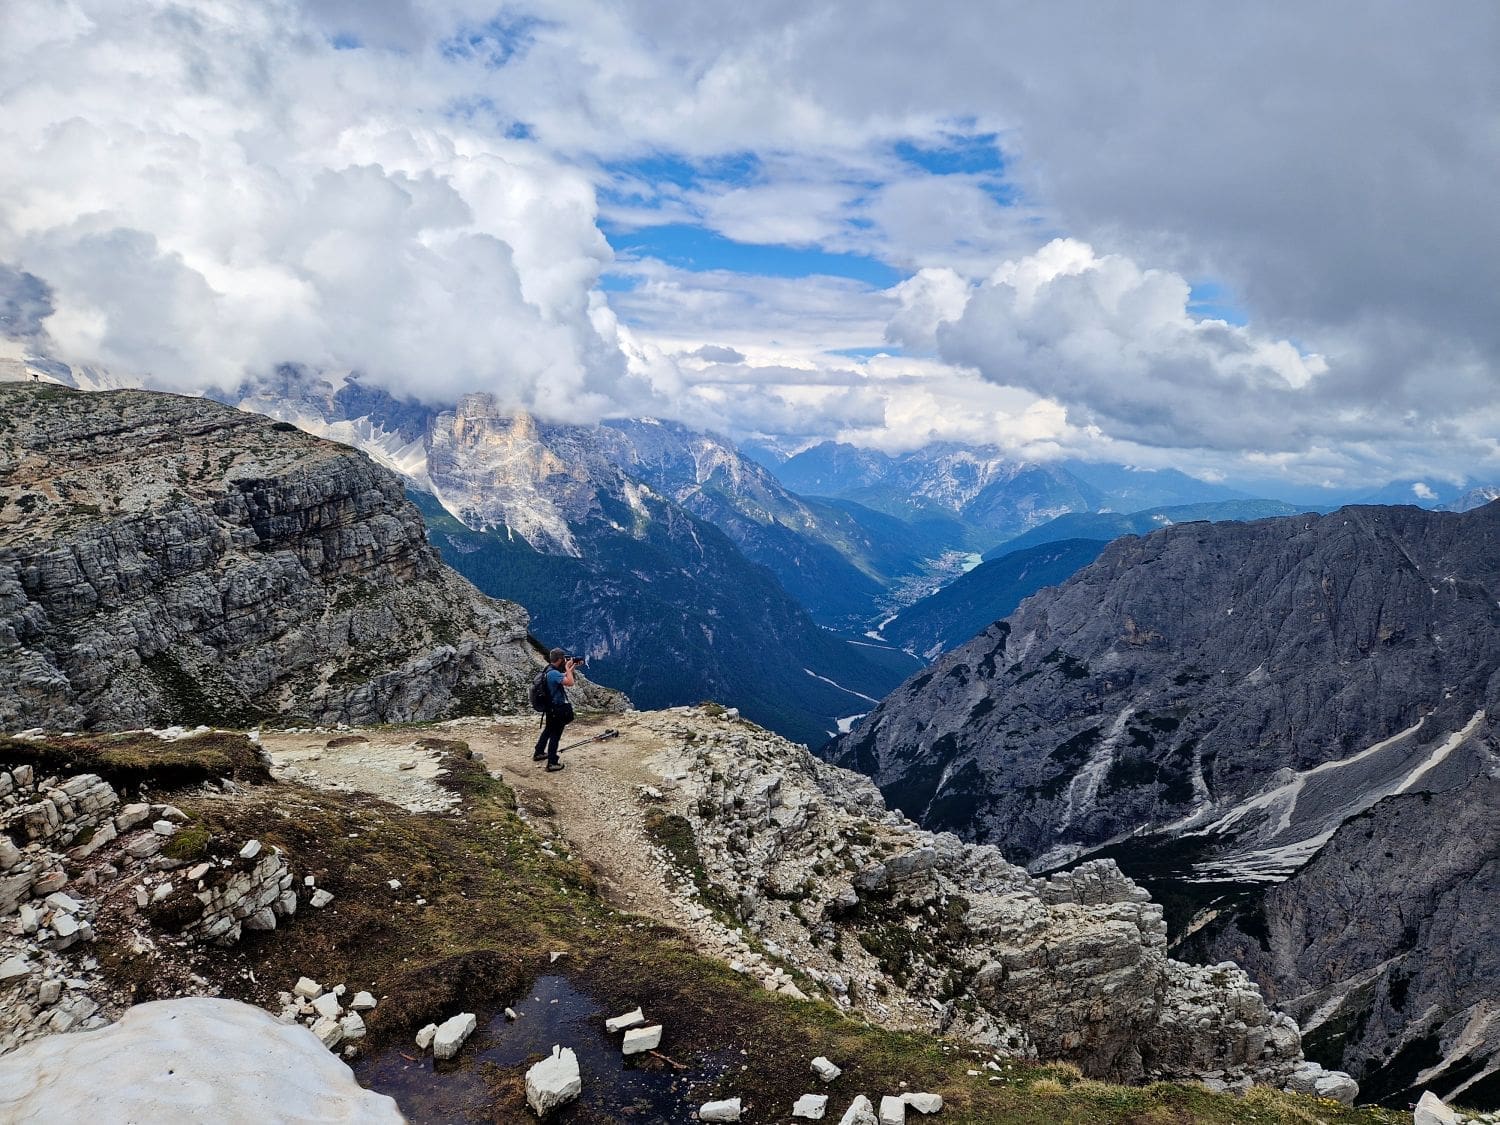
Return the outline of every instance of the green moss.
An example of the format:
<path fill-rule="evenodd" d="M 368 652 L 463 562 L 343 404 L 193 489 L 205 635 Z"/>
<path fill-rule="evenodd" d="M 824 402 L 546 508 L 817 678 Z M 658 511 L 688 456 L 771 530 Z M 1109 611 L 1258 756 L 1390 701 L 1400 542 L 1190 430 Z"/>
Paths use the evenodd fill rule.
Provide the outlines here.
<path fill-rule="evenodd" d="M 207 855 L 210 836 L 208 830 L 200 825 L 193 824 L 181 829 L 166 842 L 162 849 L 163 854 L 172 859 L 187 863 L 198 861 Z"/>

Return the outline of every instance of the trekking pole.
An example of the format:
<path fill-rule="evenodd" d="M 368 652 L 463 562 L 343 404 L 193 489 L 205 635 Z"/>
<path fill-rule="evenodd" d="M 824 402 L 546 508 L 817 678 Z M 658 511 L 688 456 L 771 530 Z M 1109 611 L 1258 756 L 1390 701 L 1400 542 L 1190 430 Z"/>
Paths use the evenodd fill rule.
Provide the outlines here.
<path fill-rule="evenodd" d="M 607 728 L 606 730 L 596 735 L 559 747 L 558 753 L 592 743 L 610 740 L 619 736 L 620 731 L 614 728 Z"/>

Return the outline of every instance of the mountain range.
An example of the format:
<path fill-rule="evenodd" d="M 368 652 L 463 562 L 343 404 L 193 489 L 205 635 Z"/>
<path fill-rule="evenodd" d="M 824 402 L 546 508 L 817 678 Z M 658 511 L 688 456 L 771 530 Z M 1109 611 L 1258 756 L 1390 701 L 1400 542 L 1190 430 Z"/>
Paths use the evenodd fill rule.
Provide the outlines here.
<path fill-rule="evenodd" d="M 1300 1020 L 1319 1061 L 1348 1068 L 1366 1088 L 1397 1104 L 1421 1084 L 1458 1095 L 1487 1088 L 1500 1066 L 1492 939 L 1457 916 L 1492 917 L 1500 902 L 1493 837 L 1493 786 L 1500 764 L 1493 719 L 1500 697 L 1500 503 L 1456 515 L 1405 507 L 1359 507 L 1246 523 L 1186 524 L 1116 541 L 1063 585 L 1044 590 L 906 683 L 825 753 L 874 777 L 889 800 L 926 826 L 997 844 L 1039 873 L 1106 855 L 1166 899 L 1175 935 L 1207 958 L 1235 956 Z"/>

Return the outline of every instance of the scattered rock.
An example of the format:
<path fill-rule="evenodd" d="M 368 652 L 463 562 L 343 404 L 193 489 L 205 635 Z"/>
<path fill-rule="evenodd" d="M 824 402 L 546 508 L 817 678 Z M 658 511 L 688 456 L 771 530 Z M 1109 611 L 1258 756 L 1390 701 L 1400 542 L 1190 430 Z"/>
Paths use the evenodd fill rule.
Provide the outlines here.
<path fill-rule="evenodd" d="M 825 1114 L 829 1095 L 817 1094 L 806 1094 L 799 1097 L 794 1104 L 792 1111 L 792 1116 L 812 1120 L 821 1120 Z"/>
<path fill-rule="evenodd" d="M 699 1120 L 705 1122 L 739 1122 L 741 1118 L 741 1098 L 734 1098 L 708 1102 L 702 1105 L 698 1112 Z"/>
<path fill-rule="evenodd" d="M 922 1114 L 935 1114 L 941 1111 L 944 1103 L 941 1095 L 923 1092 L 910 1092 L 902 1095 L 902 1099 L 913 1109 Z"/>
<path fill-rule="evenodd" d="M 566 951 L 551 951 L 549 954 L 549 963 L 554 963 L 566 954 Z"/>
<path fill-rule="evenodd" d="M 839 1067 L 823 1056 L 818 1056 L 811 1060 L 811 1068 L 820 1080 L 826 1083 L 836 1080 L 842 1072 Z"/>
<path fill-rule="evenodd" d="M 879 1125 L 872 1103 L 865 1095 L 859 1094 L 853 1101 L 840 1120 L 840 1125 Z"/>
<path fill-rule="evenodd" d="M 461 1013 L 450 1018 L 437 1027 L 432 1043 L 434 1057 L 441 1059 L 447 1059 L 456 1055 L 464 1043 L 477 1026 L 477 1017 L 472 1013 Z"/>
<path fill-rule="evenodd" d="M 317 1019 L 313 1024 L 311 1029 L 313 1034 L 329 1049 L 336 1047 L 343 1037 L 342 1028 L 338 1020 L 324 1016 Z"/>
<path fill-rule="evenodd" d="M 415 1038 L 415 1043 L 418 1048 L 424 1051 L 430 1047 L 436 1035 L 438 1028 L 436 1024 L 427 1024 L 417 1032 Z"/>
<path fill-rule="evenodd" d="M 378 1005 L 375 997 L 367 991 L 359 991 L 352 999 L 349 1006 L 352 1010 L 361 1012 L 375 1009 Z"/>
<path fill-rule="evenodd" d="M 638 1007 L 632 1011 L 605 1021 L 605 1027 L 608 1032 L 613 1033 L 639 1026 L 645 1023 L 645 1019 L 642 1008 Z"/>
<path fill-rule="evenodd" d="M 0 983 L 7 983 L 27 976 L 32 972 L 33 966 L 26 958 L 18 955 L 8 958 L 0 963 Z"/>
<path fill-rule="evenodd" d="M 539 1117 L 543 1117 L 553 1109 L 574 1099 L 581 1093 L 582 1083 L 576 1056 L 573 1050 L 554 1045 L 552 1055 L 529 1068 L 525 1077 L 527 1103 Z"/>
<path fill-rule="evenodd" d="M 323 989 L 317 982 L 304 976 L 299 979 L 293 989 L 293 994 L 302 998 L 312 999 L 322 994 Z"/>
<path fill-rule="evenodd" d="M 238 852 L 241 859 L 251 860 L 257 857 L 260 853 L 262 849 L 262 845 L 258 839 L 249 839 Z"/>
<path fill-rule="evenodd" d="M 1424 1091 L 1414 1110 L 1413 1125 L 1456 1125 L 1458 1118 L 1454 1111 L 1430 1091 Z"/>
<path fill-rule="evenodd" d="M 622 1053 L 626 1056 L 655 1049 L 659 1046 L 662 1038 L 663 1028 L 660 1024 L 647 1027 L 639 1027 L 626 1030 L 622 1045 Z"/>
<path fill-rule="evenodd" d="M 321 888 L 314 891 L 310 899 L 310 905 L 315 908 L 321 908 L 333 901 L 335 896 L 330 892 Z"/>
<path fill-rule="evenodd" d="M 133 859 L 145 859 L 158 853 L 162 846 L 162 838 L 154 834 L 139 837 L 126 845 L 126 851 Z"/>
<path fill-rule="evenodd" d="M 504 1014 L 507 1021 L 513 1022 L 518 1018 L 516 1012 L 511 1007 L 506 1007 L 504 1010 Z"/>
<path fill-rule="evenodd" d="M 343 1010 L 338 997 L 329 991 L 312 1000 L 312 1008 L 321 1016 L 331 1019 L 338 1019 Z"/>
<path fill-rule="evenodd" d="M 177 832 L 177 827 L 169 821 L 165 820 L 158 820 L 152 824 L 152 831 L 157 835 L 165 838 L 169 838 Z"/>
<path fill-rule="evenodd" d="M 905 1125 L 907 1103 L 899 1097 L 887 1095 L 881 1097 L 878 1115 L 879 1125 Z"/>
<path fill-rule="evenodd" d="M 150 805 L 139 803 L 126 805 L 117 812 L 114 818 L 116 829 L 121 832 L 127 831 L 146 821 L 150 816 Z"/>
<path fill-rule="evenodd" d="M 344 1016 L 340 1022 L 344 1040 L 351 1040 L 364 1037 L 366 1033 L 366 1025 L 358 1012 L 350 1011 Z"/>

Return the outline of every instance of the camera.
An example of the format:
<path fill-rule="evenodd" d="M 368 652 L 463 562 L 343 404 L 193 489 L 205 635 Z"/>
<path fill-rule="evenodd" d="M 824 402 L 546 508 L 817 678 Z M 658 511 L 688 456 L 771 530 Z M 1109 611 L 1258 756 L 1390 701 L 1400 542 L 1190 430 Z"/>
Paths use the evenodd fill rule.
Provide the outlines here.
<path fill-rule="evenodd" d="M 565 661 L 571 663 L 576 667 L 583 668 L 588 667 L 586 658 L 577 656 L 568 656 Z"/>

